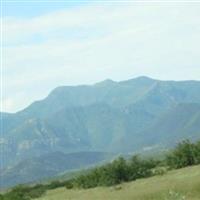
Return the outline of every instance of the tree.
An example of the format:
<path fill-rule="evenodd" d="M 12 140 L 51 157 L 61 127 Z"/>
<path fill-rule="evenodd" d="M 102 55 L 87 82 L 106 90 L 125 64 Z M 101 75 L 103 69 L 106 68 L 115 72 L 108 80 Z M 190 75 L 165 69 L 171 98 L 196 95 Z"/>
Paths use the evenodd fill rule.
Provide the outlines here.
<path fill-rule="evenodd" d="M 193 165 L 196 164 L 196 155 L 195 155 L 197 150 L 196 149 L 195 144 L 192 143 L 188 140 L 184 140 L 183 142 L 179 143 L 175 149 L 173 150 L 171 154 L 167 156 L 166 160 L 168 165 L 172 168 L 180 168 Z"/>
<path fill-rule="evenodd" d="M 124 181 L 127 181 L 128 179 L 128 169 L 126 161 L 123 157 L 119 157 L 117 160 L 113 161 L 111 168 L 111 177 L 113 180 L 114 184 L 118 184 Z"/>
<path fill-rule="evenodd" d="M 130 159 L 128 167 L 129 168 L 128 173 L 129 171 L 129 179 L 130 181 L 135 180 L 139 178 L 141 178 L 148 177 L 152 175 L 152 173 L 151 169 L 155 167 L 158 163 L 158 162 L 153 160 L 153 159 L 144 160 L 140 159 L 138 155 L 135 155 Z"/>

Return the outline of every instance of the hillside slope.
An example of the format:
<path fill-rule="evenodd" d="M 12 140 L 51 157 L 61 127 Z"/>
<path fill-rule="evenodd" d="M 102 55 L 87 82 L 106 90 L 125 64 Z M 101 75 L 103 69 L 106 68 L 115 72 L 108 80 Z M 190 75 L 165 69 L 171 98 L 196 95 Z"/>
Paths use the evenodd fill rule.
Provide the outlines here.
<path fill-rule="evenodd" d="M 125 141 L 128 141 L 128 146 L 133 146 L 125 151 L 133 151 L 143 148 L 137 145 L 137 134 L 149 129 L 163 114 L 178 104 L 200 103 L 200 81 L 182 81 L 178 82 L 172 81 L 162 81 L 156 80 L 146 77 L 140 77 L 135 79 L 119 82 L 108 80 L 93 85 L 73 86 L 65 86 L 54 89 L 45 99 L 35 102 L 25 109 L 17 113 L 8 115 L 4 113 L 2 121 L 3 125 L 0 139 L 3 152 L 6 158 L 3 162 L 5 166 L 28 157 L 41 155 L 48 152 L 59 151 L 67 153 L 78 151 L 105 151 L 105 147 L 110 151 L 120 152 L 124 147 Z M 142 138 L 145 144 L 146 138 Z M 131 141 L 126 138 L 132 137 Z M 199 124 L 195 125 L 200 129 Z M 190 127 L 188 129 L 191 133 Z"/>
<path fill-rule="evenodd" d="M 27 159 L 24 160 L 9 168 L 0 171 L 0 187 L 10 187 L 16 184 L 29 183 L 42 180 L 48 177 L 53 177 L 65 171 L 78 170 L 82 169 L 108 161 L 114 157 L 114 155 L 109 153 L 101 152 L 81 152 L 65 154 L 61 152 L 54 152 L 52 153 L 44 154 L 44 155 Z"/>
<path fill-rule="evenodd" d="M 0 173 L 13 169 L 24 160 L 31 159 L 49 153 L 60 152 L 65 153 L 69 153 L 91 151 L 132 154 L 136 152 L 164 149 L 172 147 L 176 143 L 184 139 L 190 139 L 194 140 L 200 138 L 200 81 L 162 81 L 153 79 L 146 77 L 139 77 L 131 80 L 117 82 L 110 80 L 106 80 L 93 85 L 69 86 L 63 86 L 55 89 L 44 99 L 33 103 L 22 111 L 12 114 L 3 113 L 2 117 L 3 131 L 0 135 L 1 158 Z M 26 168 L 32 168 L 28 163 Z"/>
<path fill-rule="evenodd" d="M 54 190 L 50 190 L 47 194 L 36 200 L 64 200 L 68 199 L 73 200 L 103 200 L 101 199 L 108 200 L 123 200 L 121 199 L 130 200 L 180 200 L 184 199 L 189 200 L 200 200 L 200 166 L 193 166 L 195 167 L 190 167 L 182 169 L 171 171 L 166 174 L 162 176 L 156 176 L 151 178 L 143 179 L 138 180 L 130 183 L 124 183 L 119 186 L 115 187 L 99 188 L 83 190 L 67 190 L 66 188 L 62 188 Z"/>
<path fill-rule="evenodd" d="M 190 103 L 186 104 L 179 104 L 174 106 L 162 115 L 161 115 L 159 119 L 146 130 L 142 132 L 140 132 L 140 137 L 143 138 L 145 137 L 149 144 L 149 146 L 162 146 L 169 147 L 174 145 L 174 143 L 186 139 L 190 139 L 188 140 L 194 141 L 200 138 L 200 126 L 199 128 L 200 120 L 200 104 L 197 104 Z"/>

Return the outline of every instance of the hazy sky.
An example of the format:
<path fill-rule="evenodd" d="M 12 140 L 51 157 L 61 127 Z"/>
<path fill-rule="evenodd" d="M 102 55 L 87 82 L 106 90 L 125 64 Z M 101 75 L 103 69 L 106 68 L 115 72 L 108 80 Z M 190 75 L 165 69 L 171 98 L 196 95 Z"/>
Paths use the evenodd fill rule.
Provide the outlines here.
<path fill-rule="evenodd" d="M 23 2 L 6 0 L 3 4 L 2 23 L 3 42 L 1 44 L 3 48 L 3 70 L 2 74 L 3 80 L 3 111 L 14 112 L 23 108 L 35 100 L 43 98 L 55 87 L 63 85 L 90 84 L 108 78 L 115 80 L 122 80 L 144 75 L 159 79 L 164 79 L 182 80 L 193 79 L 200 80 L 200 1 L 190 1 L 183 3 L 167 1 L 155 1 L 147 3 L 149 1 L 133 2 L 99 1 L 99 3 L 92 1 L 65 1 L 57 3 L 48 1 Z"/>

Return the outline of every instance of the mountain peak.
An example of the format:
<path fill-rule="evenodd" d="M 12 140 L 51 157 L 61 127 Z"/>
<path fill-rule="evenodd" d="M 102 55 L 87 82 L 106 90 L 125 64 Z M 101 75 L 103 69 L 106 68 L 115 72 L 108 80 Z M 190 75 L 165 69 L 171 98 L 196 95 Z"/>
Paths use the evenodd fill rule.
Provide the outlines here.
<path fill-rule="evenodd" d="M 130 83 L 143 84 L 141 85 L 146 84 L 150 84 L 156 81 L 157 81 L 157 80 L 150 78 L 146 76 L 138 76 L 140 77 L 135 77 L 135 78 L 124 81 L 121 81 L 121 83 L 127 83 L 125 84 L 129 83 L 128 84 Z"/>
<path fill-rule="evenodd" d="M 152 80 L 150 81 L 154 80 L 156 80 L 146 76 L 140 76 L 135 78 L 133 79 L 136 80 L 143 80 L 141 81 Z"/>
<path fill-rule="evenodd" d="M 111 79 L 106 79 L 102 81 L 95 84 L 93 85 L 98 86 L 104 86 L 109 85 L 117 83 Z"/>

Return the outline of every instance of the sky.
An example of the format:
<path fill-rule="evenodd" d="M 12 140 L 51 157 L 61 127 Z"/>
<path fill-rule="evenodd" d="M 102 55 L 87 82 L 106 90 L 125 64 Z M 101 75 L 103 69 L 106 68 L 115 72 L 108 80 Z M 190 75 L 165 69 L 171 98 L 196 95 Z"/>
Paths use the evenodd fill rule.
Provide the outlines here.
<path fill-rule="evenodd" d="M 52 89 L 62 85 L 92 84 L 108 78 L 117 81 L 129 79 L 139 76 L 147 76 L 158 79 L 165 80 L 200 80 L 200 1 L 173 1 L 168 0 L 152 1 L 112 1 L 99 0 L 49 1 L 45 0 L 25 1 L 3 0 L 1 10 L 1 34 L 2 38 L 1 43 L 1 91 L 1 111 L 8 112 L 16 112 L 26 107 L 34 101 L 46 97 Z"/>

